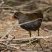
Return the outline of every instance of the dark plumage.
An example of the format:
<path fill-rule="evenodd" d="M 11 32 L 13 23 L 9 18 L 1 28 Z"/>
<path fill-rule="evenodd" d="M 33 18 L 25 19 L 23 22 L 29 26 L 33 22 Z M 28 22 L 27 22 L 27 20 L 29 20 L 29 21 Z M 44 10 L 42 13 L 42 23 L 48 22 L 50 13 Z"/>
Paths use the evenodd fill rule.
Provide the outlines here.
<path fill-rule="evenodd" d="M 43 18 L 43 13 L 41 11 L 39 11 L 35 13 L 26 13 L 26 14 L 24 14 L 22 12 L 17 12 L 14 14 L 14 18 L 19 20 L 19 24 L 21 24 L 21 23 L 29 22 L 29 21 L 32 21 L 32 22 L 21 25 L 21 28 L 22 28 L 28 31 L 28 30 L 31 38 L 31 31 L 35 31 L 38 30 L 38 35 L 39 35 L 39 29 L 41 25 L 41 23 Z M 32 20 L 36 20 L 36 21 L 32 21 Z M 39 19 L 39 18 L 41 18 Z M 37 19 L 37 20 L 36 19 Z"/>

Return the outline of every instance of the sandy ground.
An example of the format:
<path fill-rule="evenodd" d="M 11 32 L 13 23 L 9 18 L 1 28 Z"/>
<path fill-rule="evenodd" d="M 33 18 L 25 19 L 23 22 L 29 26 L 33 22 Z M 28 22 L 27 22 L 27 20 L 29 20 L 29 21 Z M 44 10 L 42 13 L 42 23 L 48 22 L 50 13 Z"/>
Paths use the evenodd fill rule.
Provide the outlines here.
<path fill-rule="evenodd" d="M 37 43 L 36 44 L 35 43 L 30 45 L 22 46 L 19 48 L 16 52 L 52 52 L 52 37 L 49 38 L 44 40 L 43 39 L 41 39 L 41 44 L 44 50 L 42 51 L 42 48 L 40 48 L 40 45 Z M 12 16 L 8 16 L 3 18 L 2 20 L 0 19 L 0 37 L 3 36 L 8 32 L 8 30 L 10 30 L 11 27 L 13 26 L 16 21 L 15 19 L 12 18 Z M 15 38 L 29 38 L 29 33 L 25 30 L 17 26 L 17 27 L 14 27 L 14 29 L 9 33 L 10 35 L 14 35 L 15 36 Z M 52 35 L 52 32 L 47 32 L 47 31 L 45 31 L 40 28 L 40 36 L 49 36 Z M 37 31 L 32 31 L 32 38 L 33 36 L 37 36 L 38 34 L 37 34 Z M 15 52 L 14 50 L 13 52 Z M 37 45 L 35 46 L 35 45 Z M 22 48 L 20 49 L 20 48 Z M 51 23 L 52 23 L 52 22 Z"/>

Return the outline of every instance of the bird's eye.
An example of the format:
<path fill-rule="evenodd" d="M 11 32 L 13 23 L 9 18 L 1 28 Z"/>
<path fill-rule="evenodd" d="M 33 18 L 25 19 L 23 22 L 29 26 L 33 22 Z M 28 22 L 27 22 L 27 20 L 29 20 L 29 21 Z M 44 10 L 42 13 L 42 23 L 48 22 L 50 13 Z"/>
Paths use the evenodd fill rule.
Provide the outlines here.
<path fill-rule="evenodd" d="M 17 11 L 14 15 L 14 18 L 17 19 L 18 19 L 18 17 L 19 13 Z"/>

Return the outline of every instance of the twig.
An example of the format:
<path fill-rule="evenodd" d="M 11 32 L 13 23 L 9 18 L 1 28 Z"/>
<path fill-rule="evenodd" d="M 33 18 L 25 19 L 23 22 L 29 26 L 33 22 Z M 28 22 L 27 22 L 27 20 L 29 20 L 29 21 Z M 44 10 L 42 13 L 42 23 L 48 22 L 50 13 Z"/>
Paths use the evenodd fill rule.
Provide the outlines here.
<path fill-rule="evenodd" d="M 2 2 L 1 1 L 0 6 L 1 6 L 5 3 L 3 2 L 5 1 L 1 0 Z"/>
<path fill-rule="evenodd" d="M 29 38 L 22 38 L 14 39 L 10 42 L 17 43 L 19 44 L 24 42 L 25 43 L 29 42 L 29 40 L 30 40 L 34 41 L 32 40 L 36 41 L 36 39 L 44 39 L 51 38 L 52 36 L 52 35 L 48 36 L 36 36 Z M 0 42 L 6 42 L 6 39 L 0 39 Z M 9 40 L 8 39 L 8 41 L 9 41 Z"/>

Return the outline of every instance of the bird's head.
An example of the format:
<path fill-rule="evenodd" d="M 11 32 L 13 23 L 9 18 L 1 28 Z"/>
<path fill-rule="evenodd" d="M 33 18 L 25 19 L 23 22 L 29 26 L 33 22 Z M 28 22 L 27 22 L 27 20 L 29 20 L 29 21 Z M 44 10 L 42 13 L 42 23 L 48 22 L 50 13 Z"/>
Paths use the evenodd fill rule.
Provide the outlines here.
<path fill-rule="evenodd" d="M 23 13 L 20 12 L 15 12 L 13 18 L 14 16 L 14 18 L 19 20 L 20 19 L 20 15 Z"/>

